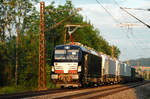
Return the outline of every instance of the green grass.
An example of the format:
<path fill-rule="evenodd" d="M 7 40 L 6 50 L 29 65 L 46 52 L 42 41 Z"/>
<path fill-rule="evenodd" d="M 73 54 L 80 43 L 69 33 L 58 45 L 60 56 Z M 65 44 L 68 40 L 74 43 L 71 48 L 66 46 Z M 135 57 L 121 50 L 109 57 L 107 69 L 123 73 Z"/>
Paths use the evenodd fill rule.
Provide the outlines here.
<path fill-rule="evenodd" d="M 9 86 L 1 87 L 0 90 L 0 94 L 6 94 L 17 93 L 31 91 L 35 91 L 39 89 L 37 88 L 31 87 L 33 88 L 29 87 L 31 88 L 27 87 L 21 86 L 17 85 L 19 86 Z M 56 88 L 55 84 L 51 83 L 48 83 L 47 86 L 47 88 Z"/>
<path fill-rule="evenodd" d="M 17 93 L 22 92 L 36 90 L 33 88 L 29 88 L 31 89 L 20 86 L 8 86 L 0 88 L 0 94 L 4 94 Z"/>

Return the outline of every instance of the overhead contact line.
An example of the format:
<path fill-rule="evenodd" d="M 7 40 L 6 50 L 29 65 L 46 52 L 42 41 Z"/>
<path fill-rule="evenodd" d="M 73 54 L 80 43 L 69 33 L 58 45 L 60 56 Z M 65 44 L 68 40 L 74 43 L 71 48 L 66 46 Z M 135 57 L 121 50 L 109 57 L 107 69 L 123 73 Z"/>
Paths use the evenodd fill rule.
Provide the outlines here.
<path fill-rule="evenodd" d="M 101 1 L 96 0 L 97 3 L 109 14 L 116 23 L 120 23 L 108 10 L 99 2 Z"/>

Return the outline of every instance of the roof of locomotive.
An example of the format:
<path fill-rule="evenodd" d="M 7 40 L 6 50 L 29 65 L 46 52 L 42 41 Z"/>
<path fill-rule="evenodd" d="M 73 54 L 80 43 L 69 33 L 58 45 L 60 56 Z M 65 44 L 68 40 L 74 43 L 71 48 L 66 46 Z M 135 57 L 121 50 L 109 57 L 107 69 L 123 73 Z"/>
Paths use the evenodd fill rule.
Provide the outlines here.
<path fill-rule="evenodd" d="M 120 63 L 120 61 L 114 58 L 112 58 L 112 57 L 101 52 L 98 53 L 93 49 L 89 47 L 83 45 L 80 43 L 76 42 L 72 45 L 70 44 L 62 45 L 58 45 L 54 48 L 56 49 L 60 49 L 58 50 L 63 49 L 79 49 L 84 52 L 90 53 L 97 56 L 101 56 L 101 57 L 110 59 L 114 61 L 119 61 Z M 103 57 L 104 56 L 106 57 Z"/>
<path fill-rule="evenodd" d="M 55 49 L 67 49 L 67 47 L 70 49 L 79 49 L 80 47 L 81 46 L 73 45 L 59 45 L 55 46 Z"/>
<path fill-rule="evenodd" d="M 90 50 L 84 47 L 85 46 L 75 45 L 71 45 L 67 44 L 65 45 L 58 45 L 54 48 L 57 49 L 81 49 L 81 51 L 82 51 L 96 55 L 98 55 L 97 52 L 96 52 L 92 50 Z"/>

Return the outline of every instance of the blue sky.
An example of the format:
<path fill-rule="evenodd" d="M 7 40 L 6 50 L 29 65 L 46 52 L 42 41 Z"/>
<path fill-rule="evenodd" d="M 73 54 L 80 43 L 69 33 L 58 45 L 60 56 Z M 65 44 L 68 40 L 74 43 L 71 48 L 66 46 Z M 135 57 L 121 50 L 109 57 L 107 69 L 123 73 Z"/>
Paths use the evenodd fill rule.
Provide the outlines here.
<path fill-rule="evenodd" d="M 72 0 L 72 2 L 75 7 L 79 7 L 83 10 L 79 13 L 83 15 L 85 19 L 90 20 L 91 23 L 100 31 L 100 35 L 104 38 L 112 45 L 116 45 L 121 51 L 120 60 L 133 59 L 150 57 L 150 29 L 149 29 L 130 16 L 128 15 L 120 9 L 119 8 L 119 6 L 133 8 L 144 8 L 142 9 L 150 8 L 150 0 L 102 0 L 98 0 L 111 14 L 113 17 L 119 21 L 120 22 L 118 23 L 115 22 L 111 16 L 107 13 L 105 11 L 96 1 L 97 0 Z M 128 10 L 130 9 L 126 10 L 133 14 L 137 17 L 142 20 L 148 24 L 150 24 L 150 11 L 134 10 Z M 44 0 L 47 6 L 50 2 L 55 1 L 56 4 L 64 4 L 66 0 Z M 136 26 L 123 26 L 122 28 L 119 23 L 123 23 L 129 23 L 136 24 Z M 115 2 L 115 1 L 120 5 L 118 6 Z"/>

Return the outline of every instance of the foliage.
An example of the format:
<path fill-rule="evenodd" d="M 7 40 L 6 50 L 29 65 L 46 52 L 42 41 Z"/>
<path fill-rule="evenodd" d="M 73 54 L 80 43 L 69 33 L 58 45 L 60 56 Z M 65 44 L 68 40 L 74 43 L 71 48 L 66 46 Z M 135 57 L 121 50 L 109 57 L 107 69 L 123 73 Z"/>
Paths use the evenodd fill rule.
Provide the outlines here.
<path fill-rule="evenodd" d="M 50 78 L 51 74 L 50 76 L 51 72 L 51 66 L 47 64 L 46 67 L 46 76 L 47 74 L 46 79 L 46 83 L 48 88 L 56 88 L 55 84 L 53 83 L 52 82 Z"/>
<path fill-rule="evenodd" d="M 27 86 L 34 84 L 38 85 L 36 84 L 38 83 L 33 83 L 35 79 L 37 79 L 37 70 L 33 70 L 31 66 L 33 66 L 35 69 L 38 62 L 37 59 L 38 56 L 36 51 L 39 51 L 38 50 L 38 41 L 37 37 L 32 37 L 34 36 L 27 34 L 31 31 L 28 30 L 33 30 L 34 27 L 31 27 L 31 23 L 37 23 L 32 21 L 36 21 L 35 18 L 37 13 L 34 6 L 33 7 L 33 3 L 35 3 L 39 0 L 1 0 L 0 3 L 0 10 L 1 8 L 0 15 L 1 13 L 0 20 L 1 24 L 0 31 L 0 63 L 1 61 L 0 72 L 1 72 L 0 76 L 2 76 L 0 79 L 1 79 L 0 86 L 9 85 L 14 83 L 15 74 L 16 56 L 16 49 L 18 52 L 18 64 L 19 66 L 18 71 L 19 83 L 24 85 Z M 19 40 L 19 46 L 20 47 L 16 48 L 16 35 L 18 36 Z M 37 31 L 32 31 L 32 33 L 38 31 L 38 29 L 35 30 Z M 30 44 L 29 44 L 31 41 L 34 42 L 34 43 Z M 28 79 L 29 81 L 29 82 L 32 82 L 32 84 L 27 82 Z M 32 41 L 35 40 L 36 38 L 36 42 Z M 7 72 L 2 72 L 5 70 Z M 31 81 L 29 79 L 34 80 L 32 81 Z"/>
<path fill-rule="evenodd" d="M 33 7 L 33 3 L 37 2 L 39 0 L 11 0 L 5 1 L 1 0 L 0 3 L 0 7 L 1 11 L 0 14 L 3 16 L 0 16 L 0 50 L 0 86 L 12 85 L 13 86 L 15 82 L 16 56 L 16 51 L 18 51 L 18 86 L 20 86 L 30 88 L 34 87 L 36 88 L 38 84 L 38 61 L 39 55 L 38 57 L 39 43 L 39 33 L 40 15 L 38 11 L 36 11 L 34 5 Z M 111 50 L 112 46 L 110 46 L 108 42 L 100 36 L 100 32 L 96 29 L 88 22 L 84 21 L 82 15 L 76 12 L 76 10 L 72 4 L 71 1 L 66 1 L 65 5 L 60 5 L 56 7 L 54 2 L 47 6 L 46 5 L 45 22 L 46 33 L 45 31 L 46 39 L 46 59 L 47 87 L 55 88 L 55 84 L 51 83 L 50 76 L 50 68 L 51 57 L 52 51 L 55 46 L 60 44 L 64 44 L 65 26 L 67 24 L 82 24 L 87 26 L 85 26 L 77 29 L 72 35 L 75 42 L 79 42 L 83 44 L 93 48 L 97 51 L 102 52 L 106 54 L 111 55 Z M 120 53 L 119 49 L 115 46 L 114 47 L 114 57 L 118 57 Z M 19 46 L 20 47 L 16 48 L 17 44 L 17 36 L 19 39 Z M 68 34 L 66 38 L 68 43 L 69 41 L 70 43 L 70 38 Z M 10 88 L 10 93 L 12 91 L 11 90 L 15 90 L 15 87 Z M 7 89 L 9 90 L 9 88 L 3 89 L 3 92 L 7 92 Z M 54 28 L 51 27 L 56 27 Z"/>
<path fill-rule="evenodd" d="M 56 28 L 46 31 L 46 45 L 48 54 L 47 60 L 50 56 L 49 55 L 51 55 L 52 49 L 55 45 L 62 44 L 64 44 L 64 38 L 65 30 L 64 28 L 66 24 L 79 24 L 86 25 L 86 26 L 79 28 L 72 34 L 75 42 L 79 42 L 90 47 L 91 47 L 100 52 L 102 52 L 108 55 L 111 55 L 112 52 L 111 51 L 112 46 L 108 45 L 110 44 L 100 36 L 100 32 L 96 29 L 88 22 L 84 21 L 82 15 L 75 13 L 77 14 L 67 20 L 61 24 L 60 24 L 58 28 Z M 75 11 L 75 9 L 72 4 L 71 1 L 67 1 L 65 5 L 63 6 L 61 5 L 57 7 L 54 6 L 54 2 L 50 3 L 52 4 L 48 6 L 46 8 L 46 29 L 61 21 L 62 20 L 67 19 L 67 17 L 72 15 Z M 114 47 L 114 55 L 117 59 L 120 53 L 119 49 L 115 46 Z M 70 42 L 69 35 L 67 37 L 68 42 Z M 52 12 L 47 12 L 50 10 Z"/>

